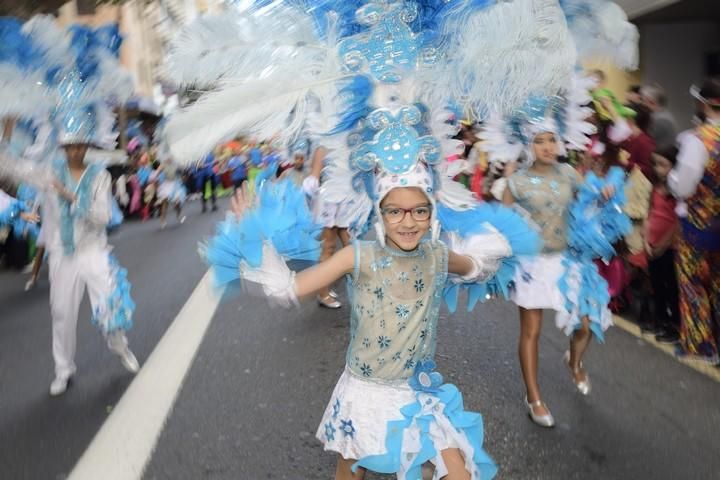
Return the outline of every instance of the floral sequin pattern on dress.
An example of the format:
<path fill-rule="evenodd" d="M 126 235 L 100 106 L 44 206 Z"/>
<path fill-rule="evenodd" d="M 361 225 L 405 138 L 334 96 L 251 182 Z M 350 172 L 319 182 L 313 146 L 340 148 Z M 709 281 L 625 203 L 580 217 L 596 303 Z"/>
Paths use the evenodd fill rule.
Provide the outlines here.
<path fill-rule="evenodd" d="M 443 243 L 422 242 L 414 252 L 406 252 L 384 247 L 375 242 L 361 242 L 359 246 L 358 277 L 351 279 L 354 293 L 352 300 L 351 341 L 347 356 L 347 365 L 354 374 L 364 379 L 380 382 L 402 380 L 409 378 L 418 362 L 433 358 L 435 348 L 435 327 L 447 271 L 447 250 Z"/>

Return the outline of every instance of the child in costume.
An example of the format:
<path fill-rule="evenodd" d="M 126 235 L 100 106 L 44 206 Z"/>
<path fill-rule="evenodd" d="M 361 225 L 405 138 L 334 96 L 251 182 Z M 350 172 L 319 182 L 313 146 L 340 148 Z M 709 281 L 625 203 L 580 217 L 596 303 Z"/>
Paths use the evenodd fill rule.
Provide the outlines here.
<path fill-rule="evenodd" d="M 285 305 L 292 304 L 347 275 L 351 302 L 351 335 L 344 372 L 338 382 L 318 429 L 317 436 L 326 449 L 340 454 L 336 479 L 353 478 L 353 472 L 365 469 L 385 473 L 398 473 L 399 478 L 418 478 L 423 463 L 430 461 L 436 466 L 435 478 L 491 478 L 497 469 L 482 448 L 482 421 L 479 414 L 463 411 L 461 394 L 454 385 L 443 384 L 442 376 L 434 370 L 437 320 L 448 275 L 455 276 L 458 282 L 474 282 L 489 278 L 499 266 L 502 258 L 511 255 L 511 247 L 502 235 L 491 229 L 464 240 L 454 234 L 450 238 L 451 249 L 438 239 L 423 239 L 430 230 L 437 230 L 435 197 L 431 175 L 426 166 L 421 161 L 407 172 L 399 173 L 384 171 L 378 175 L 376 209 L 379 215 L 377 240 L 352 243 L 316 266 L 298 273 L 289 271 L 271 243 L 263 242 L 261 265 L 254 267 L 242 259 L 239 270 L 244 280 L 261 284 L 266 295 Z M 233 210 L 240 220 L 231 227 L 221 227 L 221 237 L 232 237 L 244 248 L 251 248 L 248 239 L 238 240 L 238 231 L 242 231 L 248 203 L 243 192 L 239 191 L 233 201 Z M 211 264 L 216 265 L 219 237 L 209 247 Z"/>
<path fill-rule="evenodd" d="M 54 396 L 65 392 L 69 380 L 75 373 L 76 328 L 79 307 L 86 287 L 93 310 L 93 321 L 105 338 L 111 351 L 119 356 L 124 367 L 133 374 L 139 370 L 139 364 L 129 348 L 125 332 L 131 328 L 134 305 L 129 295 L 130 285 L 126 277 L 127 273 L 110 253 L 106 229 L 111 220 L 111 198 L 110 175 L 101 165 L 84 165 L 84 158 L 87 147 L 83 140 L 66 138 L 64 148 L 67 158 L 56 165 L 54 172 L 56 193 L 47 193 L 44 200 L 46 247 L 49 254 L 50 300 L 53 323 L 53 355 L 55 362 L 55 378 L 50 387 L 50 394 Z"/>
<path fill-rule="evenodd" d="M 30 84 L 41 87 L 43 96 L 37 100 L 21 95 L 18 101 L 31 110 L 43 109 L 43 115 L 19 111 L 0 110 L 0 115 L 9 115 L 41 125 L 49 119 L 52 126 L 46 154 L 37 163 L 26 152 L 12 155 L 13 162 L 7 162 L 10 174 L 42 190 L 43 234 L 45 247 L 49 255 L 50 301 L 52 320 L 52 348 L 55 365 L 55 377 L 50 386 L 50 394 L 54 396 L 65 392 L 70 378 L 75 374 L 76 335 L 78 312 L 86 288 L 92 305 L 92 321 L 97 326 L 112 352 L 118 355 L 125 368 L 135 374 L 140 367 L 129 347 L 125 332 L 131 328 L 134 305 L 129 295 L 130 285 L 124 271 L 110 253 L 106 229 L 114 224 L 110 175 L 103 165 L 86 163 L 86 154 L 90 145 L 103 147 L 115 145 L 114 120 L 109 101 L 121 103 L 132 95 L 132 78 L 119 67 L 118 57 L 121 40 L 117 25 L 106 25 L 97 29 L 76 25 L 66 30 L 60 29 L 50 16 L 36 16 L 24 24 L 5 22 L 16 26 L 3 29 L 3 35 L 12 35 L 8 58 L 18 57 L 24 60 L 16 65 L 27 76 L 13 83 L 14 78 L 2 85 L 0 96 L 17 95 L 17 88 Z"/>
<path fill-rule="evenodd" d="M 178 167 L 169 159 L 162 163 L 161 167 L 160 186 L 158 189 L 158 202 L 160 205 L 160 220 L 162 229 L 166 228 L 167 222 L 166 218 L 168 209 L 171 205 L 174 208 L 178 222 L 183 225 L 186 218 L 181 212 L 187 196 L 187 191 L 181 180 Z"/>
<path fill-rule="evenodd" d="M 599 274 L 593 260 L 598 257 L 609 259 L 614 253 L 612 243 L 629 229 L 629 221 L 620 209 L 623 203 L 624 172 L 618 167 L 612 167 L 605 179 L 590 172 L 584 181 L 570 165 L 557 163 L 562 141 L 556 121 L 549 115 L 543 118 L 530 118 L 524 131 L 529 167 L 513 174 L 508 180 L 503 203 L 521 207 L 539 228 L 544 242 L 543 251 L 538 255 L 521 258 L 515 281 L 512 299 L 520 308 L 521 330 L 518 349 L 523 376 L 527 389 L 526 404 L 530 418 L 541 427 L 554 427 L 554 418 L 542 400 L 537 377 L 539 340 L 544 309 L 556 310 L 556 326 L 572 337 L 569 350 L 565 352 L 564 359 L 576 388 L 582 395 L 590 395 L 591 387 L 589 376 L 583 367 L 582 359 L 593 335 L 602 341 L 604 332 L 613 322 L 607 306 L 609 301 L 608 286 Z"/>
<path fill-rule="evenodd" d="M 179 85 L 205 85 L 209 87 L 200 100 L 173 115 L 165 132 L 174 157 L 192 164 L 215 144 L 240 130 L 258 138 L 269 138 L 279 131 L 288 145 L 306 128 L 315 143 L 322 146 L 313 160 L 313 185 L 306 181 L 306 191 L 316 190 L 322 168 L 321 199 L 329 205 L 350 205 L 346 217 L 329 225 L 347 227 L 349 241 L 365 234 L 373 213 L 377 217 L 375 242 L 352 244 L 318 265 L 295 276 L 282 261 L 302 251 L 298 215 L 313 235 L 305 234 L 305 241 L 318 243 L 308 225 L 309 212 L 299 212 L 299 194 L 286 187 L 290 200 L 266 194 L 273 189 L 260 188 L 259 208 L 223 225 L 205 253 L 219 280 L 226 283 L 239 277 L 256 284 L 269 296 L 287 305 L 324 287 L 344 275 L 349 275 L 352 337 L 344 372 L 317 433 L 327 449 L 341 454 L 337 478 L 351 478 L 351 466 L 419 480 L 422 462 L 435 462 L 435 478 L 491 478 L 495 469 L 482 451 L 480 417 L 463 411 L 460 393 L 433 370 L 435 324 L 441 296 L 454 311 L 460 288 L 467 288 L 469 305 L 496 295 L 507 295 L 517 262 L 513 255 L 537 253 L 539 238 L 512 210 L 479 204 L 467 190 L 453 181 L 444 159 L 457 152 L 456 130 L 447 121 L 458 109 L 475 118 L 512 113 L 532 94 L 553 96 L 566 87 L 578 60 L 577 40 L 610 41 L 590 1 L 559 2 L 549 1 L 480 2 L 458 1 L 257 2 L 253 8 L 221 16 L 201 18 L 184 33 L 169 57 L 169 72 Z M 230 32 L 239 62 L 227 62 L 227 33 L 209 39 L 205 32 Z M 441 225 L 448 234 L 448 249 L 438 240 Z M 574 31 L 575 18 L 582 18 L 585 31 Z M 623 42 L 629 57 L 633 57 L 633 41 Z M 619 15 L 623 12 L 611 2 L 601 2 Z M 255 30 L 274 42 L 257 42 Z M 627 21 L 616 30 L 636 31 Z M 430 228 L 432 240 L 420 241 Z M 236 212 L 245 210 L 242 196 Z M 248 22 L 256 29 L 237 28 Z"/>

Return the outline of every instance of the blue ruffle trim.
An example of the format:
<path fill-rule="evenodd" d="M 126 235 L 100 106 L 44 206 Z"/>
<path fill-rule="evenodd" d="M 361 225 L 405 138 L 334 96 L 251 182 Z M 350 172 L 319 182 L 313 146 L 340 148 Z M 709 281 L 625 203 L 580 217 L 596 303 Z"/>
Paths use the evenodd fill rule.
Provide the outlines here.
<path fill-rule="evenodd" d="M 111 333 L 118 330 L 127 331 L 131 329 L 133 325 L 132 318 L 135 308 L 135 304 L 130 295 L 131 284 L 127 278 L 127 270 L 121 267 L 117 260 L 114 256 L 109 255 L 110 272 L 113 286 L 109 296 L 106 301 L 106 310 L 95 309 L 92 319 L 92 323 L 101 330 L 104 335 Z"/>
<path fill-rule="evenodd" d="M 623 211 L 626 201 L 624 190 L 625 186 L 625 172 L 618 167 L 612 167 L 603 179 L 591 172 L 587 175 L 584 183 L 580 186 L 577 197 L 571 206 L 568 228 L 568 247 L 567 257 L 563 261 L 565 272 L 558 282 L 559 289 L 565 295 L 567 311 L 576 313 L 578 319 L 577 326 L 581 325 L 580 318 L 589 317 L 590 327 L 598 341 L 603 341 L 602 318 L 610 301 L 610 297 L 607 282 L 601 277 L 593 260 L 599 258 L 607 261 L 615 255 L 614 243 L 630 232 L 632 225 L 630 219 Z M 575 266 L 579 269 L 579 283 L 576 302 L 571 299 L 569 278 Z M 606 186 L 612 186 L 615 194 L 608 200 L 603 199 L 602 192 Z"/>
<path fill-rule="evenodd" d="M 276 182 L 264 182 L 258 192 L 256 205 L 246 213 L 240 221 L 231 216 L 218 224 L 216 235 L 200 250 L 213 272 L 215 285 L 219 287 L 234 283 L 240 279 L 239 264 L 244 261 L 254 268 L 261 266 L 263 242 L 270 241 L 280 255 L 288 259 L 312 261 L 318 261 L 321 248 L 319 237 L 323 227 L 315 222 L 309 208 L 304 192 L 289 179 Z"/>
<path fill-rule="evenodd" d="M 430 426 L 438 421 L 439 416 L 445 417 L 458 435 L 463 436 L 473 451 L 472 463 L 475 471 L 470 473 L 476 478 L 484 480 L 493 478 L 497 472 L 497 467 L 491 458 L 482 448 L 484 434 L 482 417 L 479 413 L 464 411 L 462 394 L 454 384 L 444 384 L 438 388 L 436 392 L 417 392 L 415 402 L 402 408 L 403 419 L 388 422 L 385 443 L 387 453 L 364 457 L 354 464 L 353 471 L 360 467 L 379 473 L 397 473 L 409 453 L 415 455 L 405 473 L 407 480 L 422 480 L 422 465 L 440 455 L 433 442 L 430 433 Z M 403 438 L 405 431 L 414 427 L 419 430 L 420 450 L 415 454 L 403 450 Z"/>
<path fill-rule="evenodd" d="M 458 233 L 461 237 L 465 237 L 488 232 L 482 223 L 488 223 L 504 236 L 510 245 L 513 253 L 511 257 L 507 257 L 501 260 L 500 266 L 494 276 L 484 282 L 463 284 L 456 284 L 448 283 L 444 291 L 444 298 L 451 312 L 456 311 L 458 299 L 461 289 L 468 290 L 468 310 L 472 310 L 478 301 L 482 302 L 488 299 L 496 297 L 509 298 L 509 293 L 518 264 L 517 255 L 533 255 L 539 252 L 542 246 L 542 242 L 539 232 L 521 215 L 513 209 L 497 204 L 484 203 L 472 209 L 463 211 L 454 210 L 440 204 L 437 209 L 438 218 L 444 231 Z"/>
<path fill-rule="evenodd" d="M 590 322 L 590 328 L 598 342 L 604 342 L 604 334 L 602 326 L 602 319 L 611 299 L 607 282 L 600 274 L 595 263 L 589 260 L 582 260 L 565 257 L 563 261 L 565 272 L 558 282 L 558 287 L 566 299 L 565 307 L 568 312 L 576 312 L 578 321 L 575 328 L 580 328 L 582 324 L 580 319 L 587 317 Z M 570 287 L 568 280 L 574 264 L 578 266 L 579 282 L 576 303 L 570 298 Z"/>

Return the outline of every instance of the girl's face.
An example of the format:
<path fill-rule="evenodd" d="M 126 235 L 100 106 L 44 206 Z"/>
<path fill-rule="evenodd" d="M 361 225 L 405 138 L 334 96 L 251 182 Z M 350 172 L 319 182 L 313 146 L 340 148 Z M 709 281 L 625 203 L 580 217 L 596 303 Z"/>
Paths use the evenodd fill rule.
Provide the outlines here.
<path fill-rule="evenodd" d="M 421 189 L 416 187 L 404 187 L 391 190 L 385 197 L 381 203 L 381 208 L 387 244 L 395 247 L 404 251 L 411 251 L 417 248 L 420 241 L 430 228 L 430 220 L 432 209 L 431 203 Z"/>
<path fill-rule="evenodd" d="M 656 175 L 659 180 L 666 180 L 667 176 L 672 169 L 672 163 L 666 158 L 660 155 L 654 154 L 653 157 L 653 168 Z"/>
<path fill-rule="evenodd" d="M 535 160 L 535 162 L 544 165 L 549 165 L 557 162 L 558 150 L 557 140 L 555 134 L 551 132 L 545 132 L 535 136 L 532 145 L 532 149 Z"/>

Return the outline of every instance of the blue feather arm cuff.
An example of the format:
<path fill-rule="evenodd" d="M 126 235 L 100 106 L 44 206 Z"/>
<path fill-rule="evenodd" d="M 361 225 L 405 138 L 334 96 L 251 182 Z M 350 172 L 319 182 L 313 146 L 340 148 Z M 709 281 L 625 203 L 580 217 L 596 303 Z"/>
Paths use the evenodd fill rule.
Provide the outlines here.
<path fill-rule="evenodd" d="M 201 253 L 213 271 L 215 286 L 222 287 L 233 284 L 240 280 L 240 263 L 245 262 L 254 269 L 261 266 L 263 242 L 270 241 L 279 254 L 287 259 L 311 261 L 318 261 L 321 248 L 319 237 L 323 226 L 315 223 L 303 191 L 290 180 L 282 180 L 278 182 L 264 182 L 257 194 L 256 204 L 239 220 L 230 215 L 218 225 L 216 234 L 208 243 L 201 247 Z"/>
<path fill-rule="evenodd" d="M 505 237 L 512 250 L 512 256 L 501 259 L 500 267 L 492 277 L 482 282 L 459 284 L 447 283 L 444 293 L 444 297 L 450 311 L 456 311 L 458 299 L 461 289 L 468 290 L 468 310 L 472 310 L 479 301 L 483 301 L 495 297 L 509 298 L 509 291 L 515 275 L 515 271 L 518 265 L 517 255 L 530 255 L 537 254 L 542 246 L 542 241 L 538 231 L 521 215 L 513 209 L 497 204 L 483 203 L 472 209 L 461 211 L 438 205 L 438 219 L 441 224 L 443 231 L 456 233 L 462 237 L 466 237 L 489 232 L 483 224 L 489 224 Z"/>

